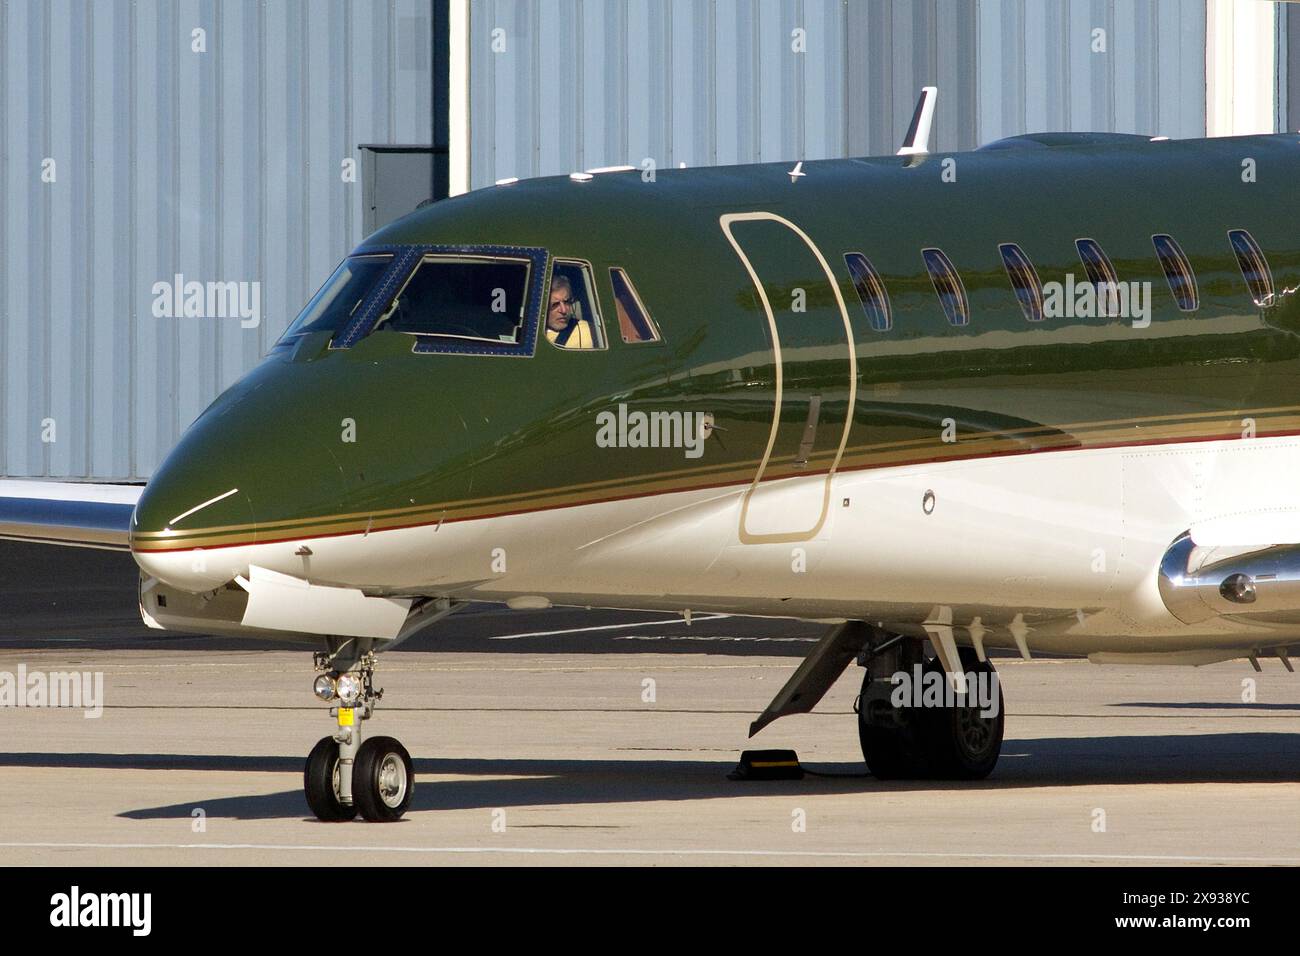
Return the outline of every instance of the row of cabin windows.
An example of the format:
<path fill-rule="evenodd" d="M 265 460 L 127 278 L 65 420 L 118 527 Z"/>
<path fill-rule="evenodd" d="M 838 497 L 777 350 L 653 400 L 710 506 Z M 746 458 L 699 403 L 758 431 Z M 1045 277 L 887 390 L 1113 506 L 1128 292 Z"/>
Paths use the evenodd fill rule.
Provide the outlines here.
<path fill-rule="evenodd" d="M 970 323 L 970 305 L 963 281 L 948 256 L 939 248 L 924 248 L 921 254 L 932 284 L 949 324 L 964 327 Z M 884 332 L 892 328 L 891 303 L 881 275 L 864 255 L 853 251 L 843 257 L 871 329 Z M 1173 237 L 1163 233 L 1152 237 L 1155 253 L 1180 311 L 1193 312 L 1199 308 L 1199 292 L 1191 262 Z M 1027 321 L 1038 322 L 1044 320 L 1043 286 L 1029 257 L 1014 243 L 1003 243 L 998 247 L 1009 281 Z M 1246 230 L 1236 229 L 1228 232 L 1231 247 L 1250 292 L 1257 306 L 1271 302 L 1274 290 L 1273 279 L 1262 249 Z M 1100 289 L 1118 286 L 1118 272 L 1100 244 L 1090 238 L 1080 238 L 1074 243 L 1088 282 Z"/>
<path fill-rule="evenodd" d="M 473 349 L 521 346 L 533 263 L 529 258 L 432 253 L 422 257 L 372 328 L 452 341 Z M 592 266 L 583 260 L 554 259 L 540 319 L 541 333 L 555 347 L 572 350 L 607 349 Z M 340 331 L 390 267 L 391 253 L 355 255 L 344 260 L 277 343 L 282 348 L 310 331 Z M 626 343 L 658 342 L 662 337 L 624 268 L 610 267 L 609 279 L 622 340 Z M 920 252 L 942 309 L 950 325 L 961 327 L 970 323 L 970 303 L 963 281 L 949 257 L 940 248 L 926 247 Z M 889 331 L 893 325 L 890 299 L 882 277 L 865 256 L 854 251 L 843 257 L 872 330 Z M 1030 259 L 1016 243 L 1002 243 L 998 248 L 1014 293 L 1027 321 L 1040 322 L 1045 318 L 1043 286 Z M 1199 308 L 1199 293 L 1191 262 L 1173 237 L 1162 234 L 1151 237 L 1156 255 L 1180 311 L 1193 312 Z M 1271 300 L 1275 286 L 1262 249 L 1247 231 L 1238 229 L 1227 233 L 1234 254 L 1254 301 L 1261 306 Z M 1118 284 L 1118 272 L 1100 245 L 1092 238 L 1080 238 L 1074 243 L 1088 282 L 1101 289 Z"/>

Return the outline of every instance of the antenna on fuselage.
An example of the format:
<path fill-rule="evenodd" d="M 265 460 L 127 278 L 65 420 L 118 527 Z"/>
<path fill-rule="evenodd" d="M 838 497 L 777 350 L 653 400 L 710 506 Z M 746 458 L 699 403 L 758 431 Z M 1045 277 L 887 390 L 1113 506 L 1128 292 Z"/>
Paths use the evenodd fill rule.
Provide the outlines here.
<path fill-rule="evenodd" d="M 902 156 L 916 156 L 927 155 L 931 129 L 937 95 L 937 87 L 927 86 L 923 88 L 903 144 L 896 154 Z"/>

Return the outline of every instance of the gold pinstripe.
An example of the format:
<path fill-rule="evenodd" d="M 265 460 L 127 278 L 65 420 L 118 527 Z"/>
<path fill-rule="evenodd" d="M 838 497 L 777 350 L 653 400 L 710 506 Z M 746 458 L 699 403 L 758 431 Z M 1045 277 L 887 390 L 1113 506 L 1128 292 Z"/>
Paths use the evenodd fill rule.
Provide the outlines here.
<path fill-rule="evenodd" d="M 181 531 L 133 532 L 130 545 L 137 551 L 172 550 L 379 530 L 596 502 L 634 496 L 687 490 L 702 485 L 751 484 L 756 460 L 665 471 L 640 479 L 615 478 L 551 488 L 443 503 L 295 519 L 271 523 L 218 526 Z M 1300 406 L 1280 406 L 1214 414 L 1180 413 L 1129 419 L 1111 419 L 1057 426 L 1037 426 L 1011 431 L 987 431 L 960 435 L 957 443 L 937 444 L 933 438 L 897 440 L 847 447 L 839 462 L 839 471 L 888 466 L 915 460 L 916 450 L 931 450 L 930 462 L 1021 451 L 1077 447 L 1081 449 L 1140 440 L 1145 443 L 1215 437 L 1239 430 L 1242 417 L 1256 418 L 1256 431 L 1300 431 Z M 836 457 L 833 451 L 815 454 L 804 469 L 792 469 L 793 454 L 769 460 L 768 478 L 818 474 Z M 600 490 L 616 490 L 621 493 L 600 495 Z"/>

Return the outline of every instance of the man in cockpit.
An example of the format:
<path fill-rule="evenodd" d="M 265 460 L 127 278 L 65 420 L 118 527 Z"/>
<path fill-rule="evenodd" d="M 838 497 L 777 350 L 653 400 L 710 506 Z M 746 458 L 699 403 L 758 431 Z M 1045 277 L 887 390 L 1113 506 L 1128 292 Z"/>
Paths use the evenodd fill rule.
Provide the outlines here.
<path fill-rule="evenodd" d="M 596 344 L 590 323 L 584 318 L 579 318 L 574 310 L 575 303 L 571 283 L 567 277 L 557 274 L 552 276 L 546 321 L 546 335 L 549 341 L 562 348 L 569 349 L 594 349 Z"/>

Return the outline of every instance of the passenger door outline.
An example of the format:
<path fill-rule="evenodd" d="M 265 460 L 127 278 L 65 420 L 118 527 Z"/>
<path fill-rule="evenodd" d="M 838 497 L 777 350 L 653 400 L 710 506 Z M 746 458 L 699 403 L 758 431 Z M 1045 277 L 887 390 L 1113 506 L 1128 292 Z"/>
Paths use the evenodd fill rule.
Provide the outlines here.
<path fill-rule="evenodd" d="M 832 482 L 844 452 L 853 421 L 857 387 L 857 362 L 853 328 L 839 284 L 828 262 L 815 242 L 797 225 L 784 217 L 765 211 L 722 214 L 718 223 L 753 283 L 766 316 L 771 334 L 775 374 L 773 418 L 765 451 L 754 477 L 743 497 L 738 530 L 740 541 L 745 544 L 794 542 L 812 540 L 822 529 L 828 516 Z M 822 489 L 822 504 L 819 517 L 812 527 L 804 530 L 775 533 L 751 533 L 747 528 L 747 520 L 752 499 L 767 468 L 779 430 L 783 396 L 784 373 L 780 337 L 774 312 L 760 277 L 731 228 L 734 222 L 773 221 L 792 231 L 809 249 L 821 267 L 832 290 L 844 325 L 849 364 L 848 406 L 843 429 L 834 459 L 824 478 Z"/>

